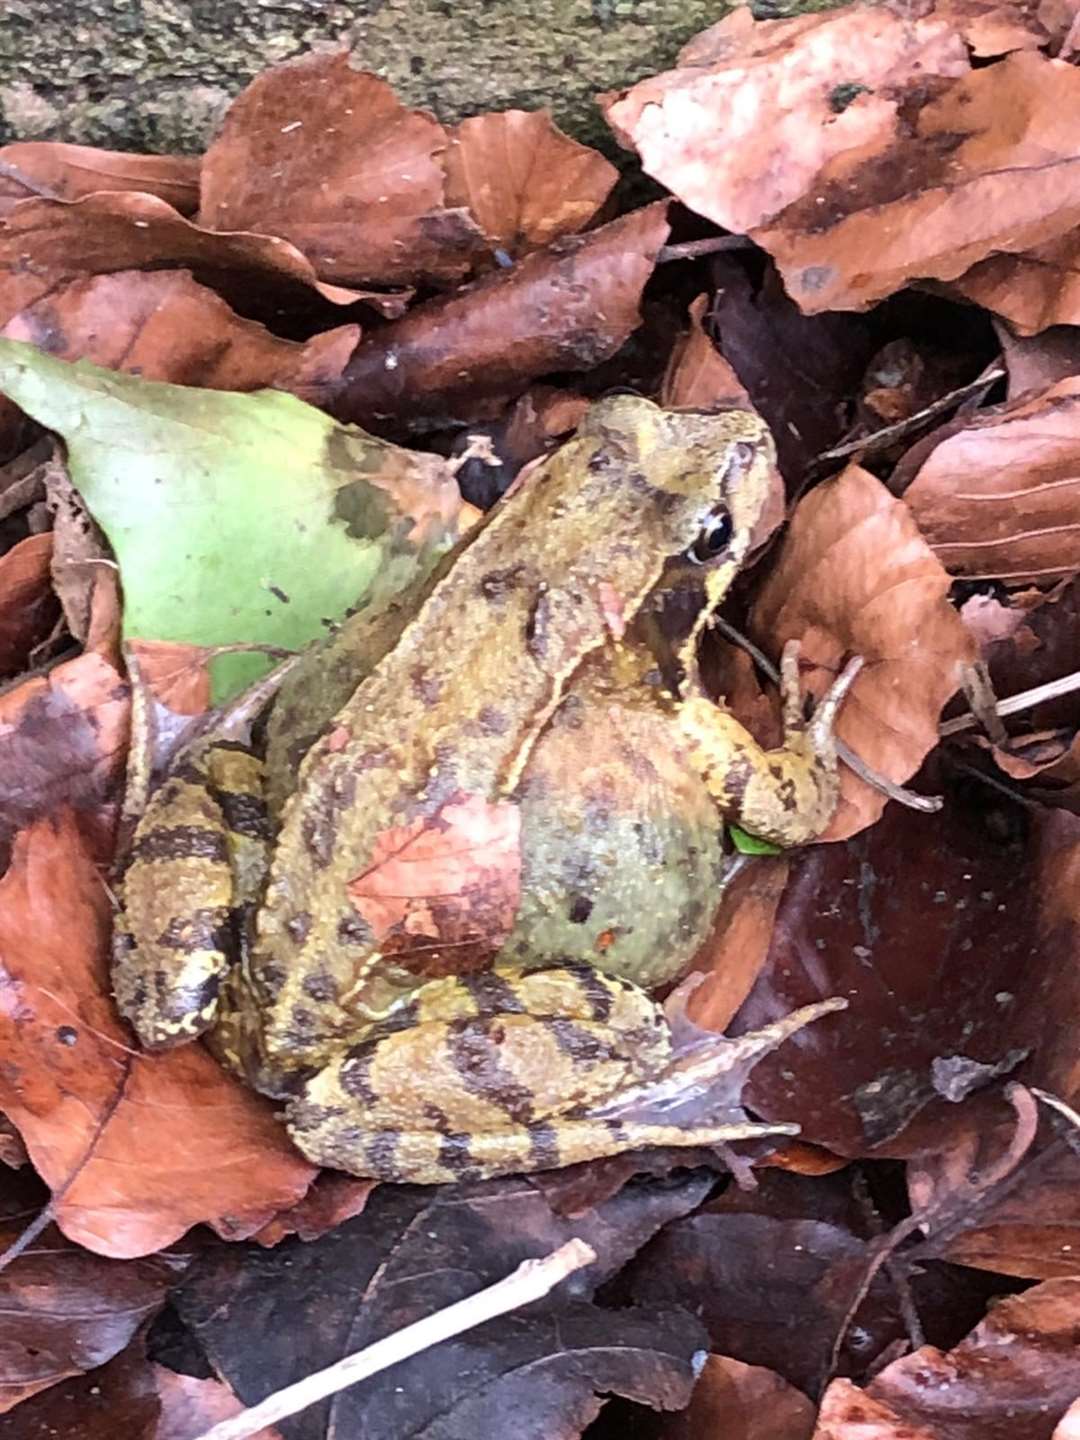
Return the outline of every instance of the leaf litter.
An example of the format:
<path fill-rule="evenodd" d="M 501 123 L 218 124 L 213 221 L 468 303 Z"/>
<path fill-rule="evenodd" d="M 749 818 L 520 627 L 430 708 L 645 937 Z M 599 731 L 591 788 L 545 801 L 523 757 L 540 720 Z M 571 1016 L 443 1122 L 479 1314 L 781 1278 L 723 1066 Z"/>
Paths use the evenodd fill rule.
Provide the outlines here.
<path fill-rule="evenodd" d="M 688 44 L 671 70 L 597 99 L 618 143 L 667 194 L 634 209 L 611 161 L 522 109 L 444 125 L 335 50 L 270 67 L 237 99 L 204 157 L 132 156 L 61 143 L 17 142 L 0 151 L 0 786 L 6 871 L 0 886 L 3 1028 L 5 1356 L 0 1437 L 45 1429 L 179 1438 L 581 1235 L 600 1259 L 537 1305 L 440 1346 L 281 1425 L 284 1436 L 606 1435 L 648 1421 L 657 1436 L 1067 1439 L 1077 1429 L 1078 869 L 1080 582 L 1080 99 L 1074 7 L 1051 0 L 922 0 L 760 20 L 742 6 Z M 167 747 L 209 700 L 228 697 L 269 660 L 233 651 L 297 649 L 375 598 L 407 593 L 524 467 L 568 437 L 593 399 L 626 385 L 676 406 L 755 406 L 776 434 L 782 480 L 725 614 L 770 661 L 797 638 L 805 692 L 818 698 L 853 653 L 867 662 L 841 714 L 840 734 L 879 782 L 848 771 L 829 841 L 787 856 L 741 857 L 688 1010 L 697 1025 L 743 1032 L 837 993 L 850 1003 L 761 1062 L 743 1097 L 757 1117 L 800 1123 L 799 1141 L 743 1144 L 739 1154 L 650 1152 L 532 1177 L 419 1190 L 318 1173 L 292 1149 L 270 1103 L 234 1082 L 199 1045 L 143 1056 L 114 1012 L 106 976 L 111 874 L 133 733 L 127 654 L 135 654 Z M 506 827 L 472 815 L 459 840 L 404 823 L 359 894 L 388 937 L 409 926 L 467 928 L 470 953 L 495 949 L 517 902 L 505 868 Z M 704 646 L 710 686 L 765 741 L 776 741 L 779 711 L 768 675 L 717 630 Z M 944 797 L 937 816 L 886 799 L 882 781 Z M 987 706 L 1012 695 L 1019 708 L 992 721 Z"/>

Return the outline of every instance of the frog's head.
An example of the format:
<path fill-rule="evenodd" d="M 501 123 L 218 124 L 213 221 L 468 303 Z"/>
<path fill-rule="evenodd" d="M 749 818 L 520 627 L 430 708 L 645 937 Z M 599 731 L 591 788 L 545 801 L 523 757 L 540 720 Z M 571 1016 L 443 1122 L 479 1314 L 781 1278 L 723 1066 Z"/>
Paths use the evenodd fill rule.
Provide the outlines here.
<path fill-rule="evenodd" d="M 706 613 L 718 604 L 746 559 L 755 526 L 761 516 L 775 479 L 775 449 L 769 430 L 759 416 L 748 410 L 713 411 L 664 409 L 641 397 L 622 395 L 610 397 L 593 406 L 580 434 L 633 436 L 634 461 L 648 481 L 650 496 L 640 504 L 639 523 L 655 553 L 666 557 L 668 581 L 683 567 L 695 567 L 703 584 Z"/>

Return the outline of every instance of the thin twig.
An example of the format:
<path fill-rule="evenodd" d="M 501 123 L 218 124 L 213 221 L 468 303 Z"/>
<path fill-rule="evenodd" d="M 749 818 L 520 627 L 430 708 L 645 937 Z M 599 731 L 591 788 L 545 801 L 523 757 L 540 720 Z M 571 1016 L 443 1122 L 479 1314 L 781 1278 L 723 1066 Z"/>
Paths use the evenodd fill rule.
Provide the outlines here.
<path fill-rule="evenodd" d="M 988 367 L 973 381 L 948 393 L 907 418 L 876 430 L 865 436 L 843 443 L 823 452 L 816 457 L 814 465 L 848 458 L 852 455 L 886 448 L 896 441 L 901 440 L 940 414 L 957 407 L 965 400 L 990 387 L 1007 374 L 1003 367 L 995 363 Z"/>
<path fill-rule="evenodd" d="M 754 243 L 749 237 L 741 235 L 725 235 L 662 246 L 657 255 L 657 263 L 661 264 L 673 261 L 695 259 L 713 254 L 752 248 Z"/>
<path fill-rule="evenodd" d="M 1068 675 L 998 701 L 995 707 L 996 714 L 1000 717 L 1015 714 L 1040 704 L 1080 690 L 1080 670 Z M 972 713 L 943 722 L 939 728 L 939 736 L 944 737 L 974 728 L 979 722 Z"/>
<path fill-rule="evenodd" d="M 195 1440 L 242 1440 L 353 1384 L 479 1324 L 540 1299 L 570 1274 L 596 1260 L 595 1251 L 584 1241 L 576 1237 L 542 1259 L 527 1260 L 506 1278 L 452 1305 L 391 1334 L 288 1387 L 204 1432 Z"/>

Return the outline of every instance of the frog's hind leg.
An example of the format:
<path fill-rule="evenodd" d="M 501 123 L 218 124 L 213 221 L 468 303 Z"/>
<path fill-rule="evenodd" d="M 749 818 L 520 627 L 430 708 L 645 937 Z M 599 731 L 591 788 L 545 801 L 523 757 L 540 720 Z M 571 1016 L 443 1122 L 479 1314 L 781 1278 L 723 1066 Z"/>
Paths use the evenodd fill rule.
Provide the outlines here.
<path fill-rule="evenodd" d="M 163 1048 L 190 1041 L 214 1025 L 222 981 L 232 962 L 265 871 L 269 829 L 262 793 L 262 764 L 244 749 L 219 742 L 186 759 L 154 794 L 137 828 L 123 882 L 114 940 L 112 978 L 118 1006 L 146 1047 Z"/>

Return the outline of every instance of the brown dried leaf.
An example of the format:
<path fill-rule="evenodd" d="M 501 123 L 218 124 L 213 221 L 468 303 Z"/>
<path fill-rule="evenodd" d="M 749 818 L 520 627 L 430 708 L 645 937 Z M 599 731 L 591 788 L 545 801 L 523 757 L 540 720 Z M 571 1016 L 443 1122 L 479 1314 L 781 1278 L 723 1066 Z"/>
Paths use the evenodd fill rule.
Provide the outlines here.
<path fill-rule="evenodd" d="M 1013 583 L 1069 576 L 1080 570 L 1080 377 L 1060 381 L 1045 392 L 972 421 L 932 449 L 903 496 L 933 552 L 950 572 L 972 578 L 993 578 Z"/>
<path fill-rule="evenodd" d="M 520 811 L 515 802 L 489 802 L 479 795 L 463 795 L 429 816 L 387 829 L 375 840 L 370 865 L 347 884 L 349 893 L 383 952 L 405 960 L 410 969 L 426 975 L 460 973 L 485 965 L 512 930 L 520 896 L 521 874 Z"/>
<path fill-rule="evenodd" d="M 79 1440 L 113 1440 L 120 1434 L 127 1440 L 157 1440 L 157 1425 L 160 1408 L 152 1371 L 140 1342 L 136 1341 L 108 1363 L 84 1375 L 76 1375 L 27 1400 L 8 1415 L 0 1416 L 0 1440 L 51 1440 L 59 1435 Z"/>
<path fill-rule="evenodd" d="M 803 661 L 819 670 L 810 683 L 817 696 L 838 673 L 846 655 L 861 655 L 867 663 L 842 707 L 836 732 L 868 766 L 898 783 L 910 778 L 936 743 L 941 709 L 960 686 L 963 667 L 974 658 L 974 643 L 948 600 L 949 578 L 922 538 L 907 508 L 868 472 L 853 466 L 813 491 L 797 506 L 777 561 L 754 605 L 751 632 L 775 654 L 789 638 L 801 639 Z M 841 804 L 827 835 L 834 840 L 848 836 L 879 818 L 886 798 L 841 766 Z"/>
<path fill-rule="evenodd" d="M 668 232 L 665 202 L 655 203 L 580 237 L 567 238 L 527 257 L 511 270 L 496 273 L 456 293 L 415 307 L 407 316 L 363 340 L 346 369 L 341 389 L 331 406 L 339 418 L 365 423 L 378 418 L 429 415 L 473 418 L 498 412 L 508 395 L 517 394 L 537 377 L 559 370 L 588 370 L 615 352 L 640 323 L 639 298 Z"/>
<path fill-rule="evenodd" d="M 361 334 L 359 325 L 344 325 L 317 335 L 303 344 L 278 338 L 259 324 L 239 318 L 215 292 L 197 283 L 187 271 L 142 272 L 135 270 L 78 279 L 30 305 L 11 318 L 0 333 L 12 339 L 28 341 L 67 361 L 82 359 L 151 380 L 244 392 L 266 387 L 288 390 L 313 404 L 338 379 Z"/>
<path fill-rule="evenodd" d="M 1080 1319 L 1080 1278 L 1047 1281 L 1022 1294 L 1003 1298 L 965 1339 L 946 1354 L 927 1346 L 891 1364 L 867 1386 L 871 1398 L 885 1404 L 909 1426 L 921 1426 L 936 1440 L 985 1440 L 991 1433 L 998 1440 L 1050 1440 L 1054 1427 L 1080 1391 L 1080 1351 L 1075 1342 Z"/>
<path fill-rule="evenodd" d="M 835 1379 L 825 1391 L 811 1440 L 947 1440 L 939 1429 L 931 1430 L 903 1419 L 887 1404 L 862 1390 L 847 1379 Z"/>
<path fill-rule="evenodd" d="M 1072 66 L 1032 52 L 1020 52 L 960 79 L 920 108 L 912 137 L 899 127 L 895 143 L 867 160 L 841 156 L 817 176 L 807 194 L 753 236 L 775 259 L 791 296 L 808 314 L 830 309 L 863 309 L 916 279 L 953 280 L 994 252 L 1023 252 L 1068 234 L 1080 221 L 1080 163 L 1066 118 L 1080 105 L 1080 73 Z"/>
<path fill-rule="evenodd" d="M 789 864 L 786 856 L 762 856 L 741 864 L 726 885 L 713 934 L 695 958 L 694 969 L 705 976 L 687 1001 L 687 1016 L 701 1027 L 723 1033 L 745 1000 L 767 959 L 777 910 L 788 878 Z"/>
<path fill-rule="evenodd" d="M 659 1440 L 701 1440 L 710 1436 L 727 1440 L 809 1440 L 814 1427 L 815 1407 L 809 1399 L 772 1371 L 743 1363 L 722 1355 L 710 1354 L 698 1380 L 687 1409 L 663 1421 L 658 1433 Z"/>
<path fill-rule="evenodd" d="M 10 1263 L 0 1278 L 0 1348 L 5 1355 L 0 1390 L 0 1411 L 9 1411 L 27 1397 L 105 1363 L 128 1345 L 137 1330 L 163 1305 L 167 1291 L 186 1264 L 184 1257 L 166 1256 L 123 1262 L 109 1261 L 77 1247 L 50 1227 L 34 1244 Z M 19 1235 L 21 1227 L 5 1223 L 0 1244 L 4 1251 Z"/>
<path fill-rule="evenodd" d="M 604 156 L 564 134 L 553 122 L 548 111 L 509 110 L 464 119 L 452 132 L 445 160 L 447 205 L 466 208 L 478 223 L 490 245 L 516 258 L 584 228 L 597 214 L 618 178 L 618 171 Z"/>
<path fill-rule="evenodd" d="M 232 1390 L 223 1382 L 212 1378 L 202 1379 L 175 1372 L 155 1363 L 152 1370 L 161 1407 L 160 1417 L 153 1440 L 194 1440 L 215 1425 L 231 1418 L 245 1408 Z M 250 1436 L 248 1440 L 283 1440 L 281 1432 L 273 1427 L 261 1429 Z"/>
<path fill-rule="evenodd" d="M 734 233 L 750 232 L 804 196 L 832 160 L 881 151 L 895 134 L 897 104 L 891 93 L 914 81 L 924 86 L 931 77 L 962 76 L 969 68 L 965 47 L 949 25 L 933 16 L 914 20 L 882 6 L 858 4 L 786 20 L 755 21 L 743 6 L 693 40 L 679 56 L 681 68 L 639 82 L 628 91 L 598 97 L 607 119 L 624 146 L 636 148 L 644 169 L 694 210 Z M 861 92 L 838 111 L 834 96 L 856 78 Z"/>
<path fill-rule="evenodd" d="M 98 654 L 86 653 L 49 671 L 47 675 L 31 677 L 0 697 L 0 842 L 10 839 L 13 832 L 42 816 L 50 816 L 66 805 L 92 815 L 116 795 L 126 759 L 129 719 L 128 687 L 116 669 Z"/>
<path fill-rule="evenodd" d="M 132 640 L 129 645 L 138 662 L 140 679 L 148 688 L 156 701 L 174 714 L 190 716 L 200 714 L 210 707 L 211 695 L 209 661 L 211 652 L 204 647 L 163 641 Z"/>
<path fill-rule="evenodd" d="M 443 157 L 448 141 L 444 129 L 430 112 L 407 110 L 384 79 L 352 68 L 347 50 L 306 54 L 263 71 L 234 102 L 202 162 L 200 223 L 211 230 L 243 230 L 284 237 L 303 252 L 320 276 L 345 284 L 447 281 L 463 277 L 483 243 L 483 236 L 467 212 L 445 208 Z"/>
<path fill-rule="evenodd" d="M 1074 231 L 1045 244 L 1035 245 L 1022 254 L 994 254 L 974 265 L 950 285 L 950 290 L 1004 318 L 1022 334 L 1031 335 L 1055 325 L 1080 323 L 1080 244 Z"/>
<path fill-rule="evenodd" d="M 288 1425 L 292 1440 L 320 1440 L 330 1434 L 377 1440 L 467 1440 L 480 1434 L 513 1436 L 515 1440 L 575 1440 L 612 1391 L 661 1410 L 686 1405 L 692 1384 L 691 1359 L 705 1341 L 696 1318 L 680 1308 L 607 1309 L 591 1298 L 663 1224 L 688 1212 L 709 1192 L 711 1177 L 685 1173 L 627 1187 L 586 1215 L 569 1220 L 557 1215 L 531 1177 L 451 1187 L 378 1187 L 363 1214 L 313 1243 L 286 1241 L 274 1251 L 235 1246 L 195 1263 L 173 1300 L 216 1370 L 249 1403 L 507 1275 L 524 1258 L 547 1254 L 573 1235 L 592 1245 L 599 1259 L 544 1300 L 439 1345 L 313 1407 Z"/>
<path fill-rule="evenodd" d="M 735 1024 L 739 1033 L 769 1022 L 803 1004 L 841 993 L 850 1001 L 846 1014 L 817 1021 L 756 1067 L 747 1085 L 746 1102 L 761 1116 L 800 1122 L 804 1138 L 850 1156 L 871 1153 L 904 1156 L 940 1146 L 944 1127 L 963 1100 L 965 1076 L 975 1085 L 989 1084 L 999 1063 L 1007 1072 L 1038 1047 L 1040 1075 L 1060 1077 L 1054 1051 L 1075 1042 L 1075 1009 L 1061 989 L 1074 955 L 1073 931 L 1049 914 L 1037 877 L 1047 821 L 1014 801 L 961 786 L 947 792 L 944 811 L 933 817 L 891 804 L 877 825 L 841 845 L 817 845 L 797 854 L 780 906 L 767 963 Z"/>
<path fill-rule="evenodd" d="M 98 193 L 77 201 L 25 200 L 14 208 L 0 234 L 0 322 L 5 323 L 15 314 L 69 282 L 91 275 L 136 269 L 188 268 L 197 280 L 216 290 L 236 311 L 277 323 L 292 312 L 318 313 L 320 300 L 335 308 L 368 298 L 360 292 L 320 283 L 310 262 L 291 244 L 279 238 L 242 232 L 227 234 L 201 228 L 155 197 L 139 193 Z M 35 257 L 32 269 L 25 264 L 27 254 Z"/>
<path fill-rule="evenodd" d="M 184 214 L 192 214 L 199 204 L 199 158 L 175 155 L 140 155 L 50 141 L 23 141 L 0 148 L 0 219 L 6 216 L 18 201 L 34 196 L 73 201 L 99 191 L 136 191 L 155 195 Z"/>
<path fill-rule="evenodd" d="M 250 1238 L 260 1245 L 272 1248 L 288 1236 L 296 1234 L 304 1242 L 316 1239 L 362 1213 L 378 1181 L 360 1179 L 335 1171 L 322 1171 L 307 1192 L 297 1203 L 273 1218 Z"/>
<path fill-rule="evenodd" d="M 1005 323 L 997 322 L 995 326 L 1002 349 L 1002 357 L 1008 372 L 1008 400 L 1012 402 L 1023 396 L 1044 391 L 1057 382 L 1067 377 L 1080 374 L 1080 328 L 1070 325 L 1053 326 L 1034 336 L 1018 336 Z"/>
<path fill-rule="evenodd" d="M 698 408 L 751 407 L 749 394 L 731 365 L 705 330 L 703 321 L 709 306 L 709 297 L 701 294 L 689 306 L 689 326 L 672 351 L 661 389 L 660 402 L 666 406 Z"/>
<path fill-rule="evenodd" d="M 111 918 L 111 904 L 96 866 L 70 818 L 61 816 L 20 833 L 0 891 L 0 953 L 4 958 L 6 1067 L 0 1075 L 0 1106 L 18 1127 L 36 1169 L 54 1191 L 57 1223 L 66 1236 L 96 1253 L 124 1258 L 152 1253 L 203 1221 L 229 1237 L 250 1235 L 305 1192 L 315 1172 L 291 1147 L 269 1104 L 230 1078 L 198 1043 L 159 1057 L 135 1054 L 113 1008 L 105 961 Z"/>
<path fill-rule="evenodd" d="M 0 679 L 14 676 L 27 667 L 29 655 L 34 646 L 47 636 L 58 616 L 58 605 L 51 586 L 50 567 L 53 545 L 52 532 L 46 532 L 25 537 L 0 557 Z"/>

